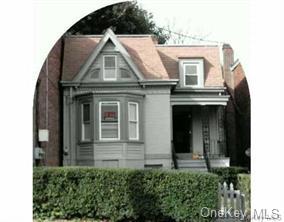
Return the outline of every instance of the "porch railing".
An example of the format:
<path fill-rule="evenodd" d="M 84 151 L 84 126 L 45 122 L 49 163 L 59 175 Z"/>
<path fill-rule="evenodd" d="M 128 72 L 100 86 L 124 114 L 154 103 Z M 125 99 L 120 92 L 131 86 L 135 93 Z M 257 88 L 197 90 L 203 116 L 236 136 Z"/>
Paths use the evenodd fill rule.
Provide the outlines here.
<path fill-rule="evenodd" d="M 225 141 L 223 141 L 211 139 L 210 141 L 209 156 L 210 158 L 214 158 L 225 157 L 226 153 L 225 147 L 226 147 Z"/>
<path fill-rule="evenodd" d="M 174 163 L 174 169 L 178 169 L 177 157 L 176 154 L 175 150 L 174 143 L 175 142 L 171 141 L 172 155 L 173 165 Z"/>

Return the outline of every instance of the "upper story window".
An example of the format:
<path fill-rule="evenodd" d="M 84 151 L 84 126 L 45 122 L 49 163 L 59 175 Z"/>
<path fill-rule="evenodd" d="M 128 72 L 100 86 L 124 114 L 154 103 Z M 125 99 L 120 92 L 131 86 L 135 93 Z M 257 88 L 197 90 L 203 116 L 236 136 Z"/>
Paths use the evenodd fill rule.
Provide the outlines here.
<path fill-rule="evenodd" d="M 184 87 L 203 87 L 204 85 L 204 64 L 203 59 L 187 59 L 181 61 L 181 79 Z"/>
<path fill-rule="evenodd" d="M 103 58 L 103 79 L 106 80 L 116 80 L 117 78 L 117 57 L 114 55 L 105 55 Z"/>

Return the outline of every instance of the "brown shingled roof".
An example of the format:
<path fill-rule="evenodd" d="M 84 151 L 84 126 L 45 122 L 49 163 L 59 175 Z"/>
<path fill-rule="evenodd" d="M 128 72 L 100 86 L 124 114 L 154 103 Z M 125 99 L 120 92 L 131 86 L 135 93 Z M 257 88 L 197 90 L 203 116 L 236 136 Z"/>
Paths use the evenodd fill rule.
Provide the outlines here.
<path fill-rule="evenodd" d="M 155 47 L 152 37 L 150 36 L 133 37 L 125 36 L 118 36 L 119 40 L 126 49 L 130 55 L 132 59 L 136 65 L 143 74 L 146 79 L 169 79 L 167 72 Z M 74 36 L 65 38 L 64 58 L 63 65 L 63 71 L 62 80 L 72 80 L 79 71 L 82 66 L 93 51 L 95 49 L 101 38 L 99 37 L 72 37 Z"/>
<path fill-rule="evenodd" d="M 178 60 L 182 58 L 203 58 L 205 66 L 205 86 L 223 86 L 223 80 L 218 46 L 164 46 L 156 45 L 151 35 L 137 35 L 133 36 L 129 35 L 116 35 L 118 39 L 129 53 L 133 61 L 144 76 L 145 79 L 179 79 L 179 73 Z M 88 58 L 95 49 L 102 37 L 103 36 L 73 36 L 65 38 L 62 80 L 72 80 L 78 73 Z"/>
<path fill-rule="evenodd" d="M 223 82 L 221 66 L 220 59 L 219 50 L 218 46 L 157 46 L 157 49 L 170 78 L 175 79 L 179 79 L 179 68 L 178 63 L 179 59 L 186 58 L 203 58 L 204 60 L 205 82 L 205 86 L 223 86 Z"/>

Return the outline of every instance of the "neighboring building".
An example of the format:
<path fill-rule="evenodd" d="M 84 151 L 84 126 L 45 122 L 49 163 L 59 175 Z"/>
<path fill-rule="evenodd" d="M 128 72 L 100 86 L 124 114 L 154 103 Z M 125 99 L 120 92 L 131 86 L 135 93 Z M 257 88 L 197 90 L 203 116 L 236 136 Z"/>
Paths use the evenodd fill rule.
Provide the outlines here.
<path fill-rule="evenodd" d="M 34 147 L 40 147 L 43 149 L 44 153 L 41 159 L 33 158 L 37 160 L 33 164 L 40 165 L 57 166 L 62 164 L 62 127 L 62 113 L 61 111 L 62 107 L 60 86 L 60 82 L 62 70 L 62 61 L 63 51 L 62 49 L 63 45 L 62 38 L 60 38 L 51 50 L 41 69 L 36 85 L 34 99 L 34 105 L 33 109 L 34 115 L 34 125 L 33 123 L 34 136 L 33 140 Z M 36 157 L 36 151 L 34 148 L 34 157 Z M 45 134 L 43 136 L 38 134 Z"/>
<path fill-rule="evenodd" d="M 57 90 L 54 96 L 58 99 L 62 98 L 62 114 L 59 106 L 56 115 L 62 116 L 63 135 L 58 130 L 58 145 L 63 137 L 62 147 L 52 146 L 59 161 L 63 153 L 63 166 L 72 165 L 106 167 L 156 168 L 157 167 L 172 168 L 176 156 L 178 168 L 188 168 L 205 169 L 205 162 L 202 155 L 205 148 L 209 151 L 212 166 L 229 166 L 231 154 L 236 156 L 237 143 L 235 139 L 238 130 L 235 123 L 236 117 L 228 115 L 227 104 L 235 101 L 232 93 L 236 85 L 228 89 L 224 86 L 233 84 L 232 78 L 234 71 L 231 66 L 234 62 L 232 54 L 226 52 L 232 49 L 227 45 L 224 46 L 224 71 L 221 62 L 219 46 L 180 46 L 158 45 L 154 37 L 150 35 L 115 35 L 109 28 L 104 35 L 80 36 L 72 36 L 66 37 L 64 42 L 61 83 L 62 89 L 62 96 Z M 54 157 L 49 154 L 44 162 L 53 164 L 52 160 L 46 160 Z M 236 108 L 232 104 L 231 111 Z M 226 141 L 227 134 L 230 140 Z M 232 121 L 234 125 L 228 126 Z M 228 64 L 227 70 L 225 64 Z"/>

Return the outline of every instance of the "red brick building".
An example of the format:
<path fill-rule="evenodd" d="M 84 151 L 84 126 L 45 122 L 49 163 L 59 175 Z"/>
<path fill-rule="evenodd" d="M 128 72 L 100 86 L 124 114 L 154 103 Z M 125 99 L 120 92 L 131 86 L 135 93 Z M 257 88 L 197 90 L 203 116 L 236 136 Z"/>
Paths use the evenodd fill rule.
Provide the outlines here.
<path fill-rule="evenodd" d="M 61 78 L 62 68 L 63 50 L 63 39 L 59 39 L 53 47 L 49 53 L 41 69 L 36 85 L 34 100 L 34 108 L 33 106 L 34 114 L 34 148 L 39 147 L 43 148 L 44 152 L 44 158 L 38 162 L 38 164 L 50 166 L 55 166 L 62 165 L 62 133 L 61 124 L 62 126 L 61 108 L 62 110 L 61 97 L 60 86 L 59 82 Z M 39 130 L 48 130 L 48 141 L 40 142 L 38 134 Z"/>

